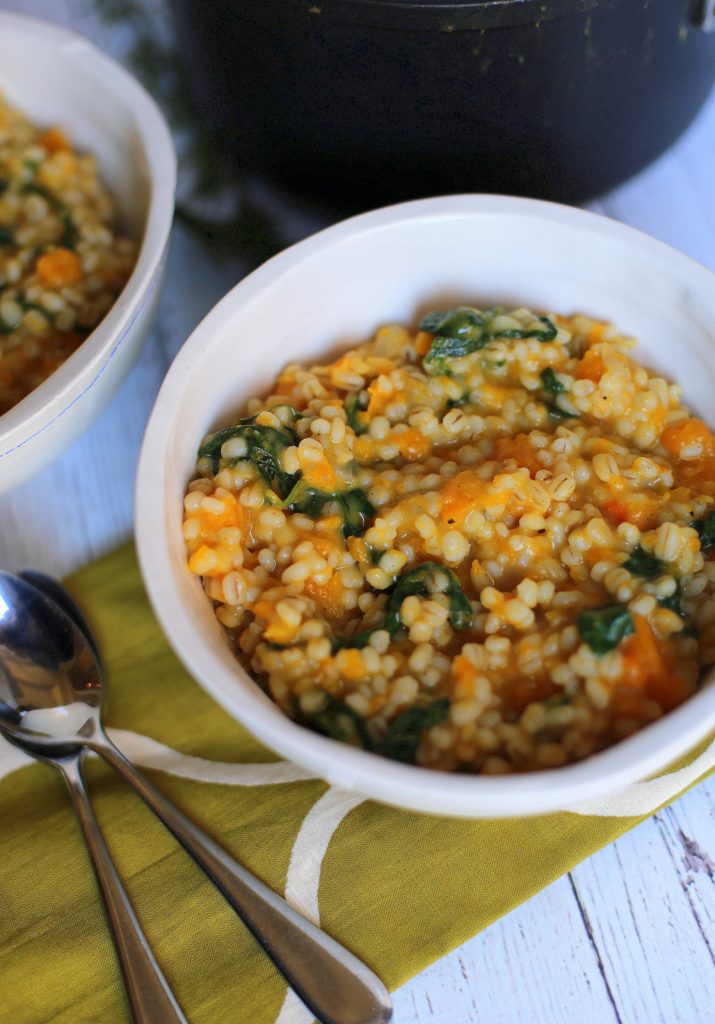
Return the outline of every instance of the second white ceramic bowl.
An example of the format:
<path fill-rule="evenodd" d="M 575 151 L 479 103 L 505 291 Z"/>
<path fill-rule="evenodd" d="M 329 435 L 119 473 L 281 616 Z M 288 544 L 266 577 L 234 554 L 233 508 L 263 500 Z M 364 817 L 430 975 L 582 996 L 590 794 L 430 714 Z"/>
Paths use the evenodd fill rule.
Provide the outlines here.
<path fill-rule="evenodd" d="M 567 807 L 612 792 L 665 766 L 715 727 L 715 687 L 711 681 L 687 703 L 629 739 L 576 765 L 501 778 L 450 774 L 395 763 L 313 733 L 287 719 L 238 664 L 198 580 L 188 573 L 181 529 L 184 490 L 194 471 L 197 448 L 205 433 L 241 415 L 248 397 L 265 393 L 286 361 L 321 361 L 329 351 L 365 340 L 381 325 L 392 322 L 415 324 L 421 312 L 453 305 L 526 305 L 538 310 L 585 314 L 614 321 L 623 332 L 642 340 L 638 359 L 683 383 L 687 402 L 708 420 L 715 391 L 715 276 L 683 255 L 621 224 L 570 207 L 498 196 L 458 196 L 404 204 L 353 218 L 310 238 L 271 260 L 235 287 L 202 322 L 179 353 L 160 392 L 143 442 L 136 491 L 136 533 L 143 576 L 153 605 L 171 645 L 200 684 L 267 746 L 332 782 L 394 805 L 441 814 L 490 817 L 528 814 Z"/>
<path fill-rule="evenodd" d="M 61 126 L 76 147 L 96 155 L 101 176 L 117 201 L 122 229 L 137 242 L 138 258 L 132 275 L 111 309 L 87 339 L 50 377 L 0 419 L 0 490 L 11 488 L 42 469 L 80 434 L 112 395 L 138 355 L 153 318 L 159 296 L 174 207 L 176 159 L 168 128 L 156 104 L 131 75 L 82 37 L 37 19 L 0 12 L 0 87 L 7 100 L 40 126 Z"/>

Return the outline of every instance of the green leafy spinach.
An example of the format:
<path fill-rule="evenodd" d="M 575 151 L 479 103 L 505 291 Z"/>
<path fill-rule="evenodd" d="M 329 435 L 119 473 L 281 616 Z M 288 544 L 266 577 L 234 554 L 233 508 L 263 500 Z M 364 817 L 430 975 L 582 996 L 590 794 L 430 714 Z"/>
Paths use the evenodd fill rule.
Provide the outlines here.
<path fill-rule="evenodd" d="M 294 431 L 287 427 L 277 428 L 256 424 L 256 416 L 240 419 L 236 425 L 221 430 L 205 439 L 198 452 L 199 458 L 211 459 L 213 473 L 217 472 L 222 461 L 221 450 L 224 443 L 233 437 L 240 437 L 245 441 L 247 448 L 245 459 L 251 462 L 267 484 L 281 495 L 288 494 L 298 478 L 296 474 L 287 473 L 281 466 L 281 457 L 285 449 L 298 443 L 298 439 Z M 237 460 L 228 460 L 230 465 Z"/>
<path fill-rule="evenodd" d="M 300 512 L 312 518 L 318 518 L 322 513 L 323 507 L 329 502 L 336 502 L 343 521 L 343 534 L 346 538 L 352 536 L 359 536 L 364 532 L 367 522 L 375 514 L 375 509 L 361 489 L 353 488 L 345 491 L 327 492 L 308 485 L 303 479 L 298 479 L 287 496 L 280 504 L 291 511 Z"/>
<path fill-rule="evenodd" d="M 357 436 L 364 434 L 368 428 L 366 424 L 362 420 L 360 414 L 364 412 L 366 408 L 366 404 L 362 398 L 360 391 L 346 396 L 344 403 L 344 407 L 347 415 L 347 422 Z"/>
<path fill-rule="evenodd" d="M 600 656 L 617 647 L 624 638 L 635 632 L 635 626 L 631 614 L 623 604 L 613 604 L 607 606 L 582 612 L 577 621 L 577 625 L 582 638 L 596 654 Z"/>
<path fill-rule="evenodd" d="M 430 348 L 424 359 L 425 370 L 433 374 L 447 372 L 445 361 L 466 356 L 486 346 L 491 339 L 486 318 L 477 310 L 467 307 L 458 307 L 446 312 L 429 314 L 420 321 L 420 329 L 435 335 Z"/>
<path fill-rule="evenodd" d="M 424 360 L 424 368 L 430 375 L 450 373 L 447 361 L 466 356 L 483 348 L 493 339 L 517 339 L 534 338 L 544 342 L 553 340 L 557 333 L 556 325 L 547 317 L 536 318 L 534 327 L 496 331 L 492 330 L 492 322 L 502 311 L 499 307 L 482 312 L 473 308 L 460 306 L 445 312 L 433 312 L 424 317 L 420 323 L 420 330 L 436 335 Z"/>
<path fill-rule="evenodd" d="M 554 371 L 550 366 L 541 371 L 540 376 L 544 390 L 551 394 L 566 393 L 567 389 L 565 385 L 556 375 Z"/>
<path fill-rule="evenodd" d="M 388 758 L 410 764 L 414 763 L 417 750 L 424 730 L 431 728 L 441 723 L 448 714 L 450 703 L 446 698 L 435 700 L 431 705 L 410 707 L 399 714 L 391 723 L 377 748 L 377 752 Z"/>
<path fill-rule="evenodd" d="M 567 387 L 560 381 L 551 367 L 547 367 L 540 374 L 543 389 L 547 394 L 556 396 L 560 394 L 567 394 Z M 576 414 L 568 411 L 556 404 L 556 399 L 545 402 L 549 415 L 555 419 L 568 419 L 575 418 Z"/>
<path fill-rule="evenodd" d="M 694 521 L 691 525 L 697 532 L 700 539 L 700 545 L 702 553 L 709 553 L 715 546 L 715 511 L 711 511 L 708 515 L 699 520 Z"/>
<path fill-rule="evenodd" d="M 297 709 L 295 716 L 297 721 L 321 734 L 340 741 L 363 747 L 365 749 L 372 749 L 374 744 L 363 717 L 348 705 L 336 698 L 329 697 L 321 710 L 308 713 Z"/>
<path fill-rule="evenodd" d="M 343 701 L 329 696 L 320 711 L 306 713 L 298 708 L 294 714 L 298 722 L 323 735 L 405 763 L 414 763 L 417 750 L 423 731 L 440 723 L 447 717 L 450 702 L 445 698 L 438 699 L 429 705 L 411 707 L 400 713 L 390 724 L 381 740 L 375 740 L 364 718 Z"/>
<path fill-rule="evenodd" d="M 350 638 L 337 640 L 334 648 L 362 648 L 367 645 L 373 633 L 380 630 L 385 630 L 393 637 L 402 626 L 400 610 L 403 601 L 410 596 L 423 596 L 429 593 L 428 585 L 435 575 L 442 575 L 446 582 L 445 592 L 449 600 L 449 619 L 452 626 L 459 631 L 470 627 L 472 619 L 472 607 L 464 593 L 458 579 L 452 570 L 438 563 L 426 562 L 404 573 L 398 578 L 391 591 L 385 610 L 385 617 L 381 623 Z"/>
<path fill-rule="evenodd" d="M 652 579 L 656 578 L 664 573 L 665 569 L 661 561 L 656 557 L 645 552 L 640 544 L 634 548 L 629 557 L 623 564 L 623 567 L 633 574 L 646 579 Z"/>

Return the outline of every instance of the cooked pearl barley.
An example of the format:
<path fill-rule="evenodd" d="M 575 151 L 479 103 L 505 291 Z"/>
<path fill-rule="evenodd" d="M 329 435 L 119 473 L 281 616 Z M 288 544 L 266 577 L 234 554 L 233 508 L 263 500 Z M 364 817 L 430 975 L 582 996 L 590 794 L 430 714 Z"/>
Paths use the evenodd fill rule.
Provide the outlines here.
<path fill-rule="evenodd" d="M 446 560 L 453 564 L 459 563 L 465 559 L 469 553 L 470 547 L 469 543 L 465 537 L 457 531 L 450 531 L 442 537 L 442 551 Z"/>
<path fill-rule="evenodd" d="M 565 501 L 569 499 L 575 491 L 576 485 L 576 480 L 571 476 L 567 474 L 561 474 L 553 479 L 549 485 L 549 489 L 554 500 L 561 501 Z"/>
<path fill-rule="evenodd" d="M 248 448 L 246 440 L 240 436 L 236 436 L 225 441 L 221 448 L 221 457 L 227 459 L 238 459 L 242 458 L 247 454 Z"/>
<path fill-rule="evenodd" d="M 518 599 L 513 599 L 505 602 L 503 614 L 506 620 L 509 624 L 519 629 L 525 629 L 533 625 L 535 618 L 534 613 L 531 608 L 522 601 Z"/>
<path fill-rule="evenodd" d="M 597 454 L 593 460 L 593 468 L 595 473 L 599 479 L 605 482 L 618 475 L 619 471 L 617 462 L 612 455 L 602 454 Z"/>
<path fill-rule="evenodd" d="M 247 407 L 258 425 L 289 427 L 299 439 L 275 452 L 279 470 L 299 481 L 290 505 L 273 466 L 257 460 L 242 436 L 226 439 L 218 468 L 207 458 L 185 498 L 183 530 L 192 571 L 203 573 L 206 592 L 248 666 L 283 709 L 325 723 L 336 713 L 336 726 L 358 744 L 367 730 L 376 746 L 405 711 L 434 722 L 416 735 L 416 761 L 433 768 L 494 773 L 556 768 L 618 741 L 664 713 L 653 692 L 675 704 L 695 690 L 701 665 L 715 658 L 715 567 L 704 558 L 696 528 L 714 508 L 709 477 L 686 446 L 703 428 L 689 422 L 676 389 L 637 366 L 628 354 L 631 344 L 611 328 L 579 317 L 560 318 L 556 340 L 494 338 L 484 349 L 452 361 L 449 375 L 425 372 L 424 358 L 433 337 L 390 326 L 328 366 L 286 367 L 266 405 L 256 398 Z M 604 606 L 620 605 L 633 628 L 604 651 L 598 642 Z M 541 372 L 548 367 L 568 392 L 560 399 L 575 415 L 565 423 L 550 415 Z M 541 322 L 524 309 L 497 316 L 520 331 Z M 367 513 L 358 489 L 378 512 Z"/>
<path fill-rule="evenodd" d="M 536 581 L 526 578 L 520 582 L 516 589 L 518 595 L 522 602 L 530 608 L 535 607 L 539 600 L 539 588 Z"/>
<path fill-rule="evenodd" d="M 114 214 L 112 200 L 98 176 L 94 158 L 76 151 L 57 129 L 51 129 L 59 147 L 45 146 L 46 128 L 34 125 L 0 97 L 0 159 L 2 183 L 0 198 L 0 224 L 8 236 L 0 247 L 0 413 L 4 413 L 34 389 L 72 354 L 112 305 L 131 273 L 137 252 L 130 239 L 117 237 L 111 227 Z M 43 190 L 43 196 L 26 190 L 35 186 Z"/>
<path fill-rule="evenodd" d="M 677 556 L 679 552 L 681 544 L 681 539 L 679 527 L 672 523 L 663 523 L 658 529 L 654 549 L 655 556 L 663 561 L 673 561 Z"/>

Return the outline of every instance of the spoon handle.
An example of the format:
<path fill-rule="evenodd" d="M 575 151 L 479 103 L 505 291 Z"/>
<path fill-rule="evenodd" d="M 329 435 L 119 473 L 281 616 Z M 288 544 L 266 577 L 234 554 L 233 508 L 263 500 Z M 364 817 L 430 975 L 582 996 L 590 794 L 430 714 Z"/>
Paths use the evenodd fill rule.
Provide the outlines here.
<path fill-rule="evenodd" d="M 132 1012 L 136 1024 L 188 1024 L 186 1019 L 171 990 L 150 948 L 108 851 L 94 814 L 83 778 L 80 757 L 53 761 L 62 773 L 73 804 L 80 821 L 110 922 Z"/>
<path fill-rule="evenodd" d="M 390 995 L 378 977 L 351 953 L 304 917 L 241 865 L 167 800 L 124 756 L 105 735 L 94 736 L 89 745 L 124 777 L 200 866 L 234 909 L 301 999 L 322 1024 L 387 1024 L 392 1014 Z"/>

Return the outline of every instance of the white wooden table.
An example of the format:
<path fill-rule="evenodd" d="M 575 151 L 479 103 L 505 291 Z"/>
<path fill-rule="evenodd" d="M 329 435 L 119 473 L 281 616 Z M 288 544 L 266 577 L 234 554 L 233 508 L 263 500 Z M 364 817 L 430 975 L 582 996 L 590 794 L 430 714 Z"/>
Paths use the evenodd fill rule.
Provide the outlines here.
<path fill-rule="evenodd" d="M 521 907 L 413 979 L 395 997 L 395 1024 L 705 1024 L 715 1018 L 715 783 L 710 780 L 582 864 Z M 64 457 L 23 487 L 0 497 L 0 567 L 11 570 L 31 565 L 61 577 L 118 544 L 131 534 L 134 472 L 143 430 L 161 380 L 179 347 L 202 316 L 248 269 L 238 261 L 214 256 L 208 247 L 177 226 L 173 238 L 167 283 L 158 320 L 139 362 L 103 415 Z M 715 93 L 703 113 L 677 145 L 643 174 L 590 206 L 669 242 L 715 270 Z M 98 23 L 90 0 L 0 0 L 0 7 L 59 21 L 89 36 L 119 57 L 127 40 L 121 31 Z"/>

